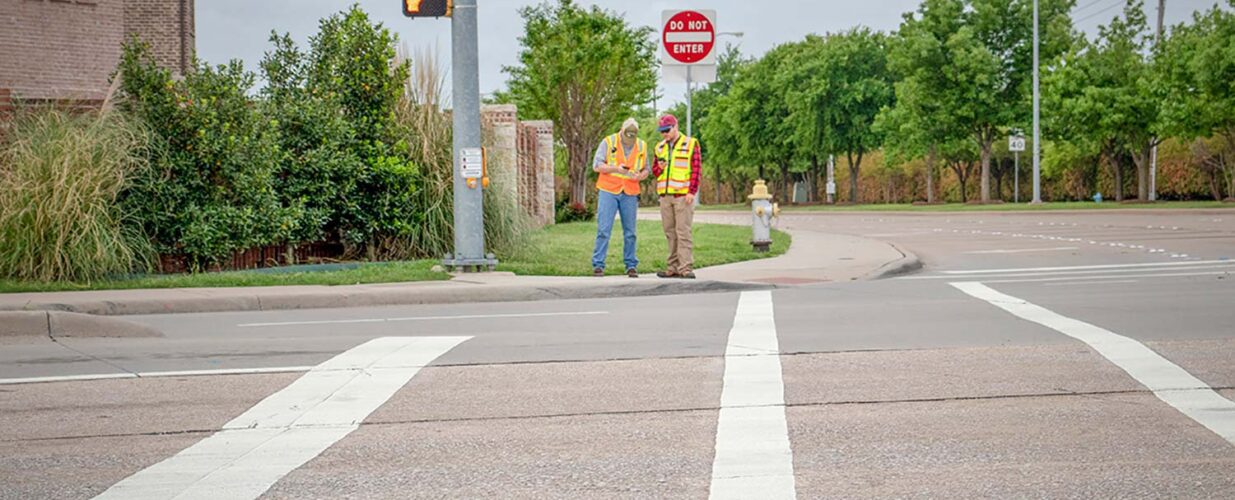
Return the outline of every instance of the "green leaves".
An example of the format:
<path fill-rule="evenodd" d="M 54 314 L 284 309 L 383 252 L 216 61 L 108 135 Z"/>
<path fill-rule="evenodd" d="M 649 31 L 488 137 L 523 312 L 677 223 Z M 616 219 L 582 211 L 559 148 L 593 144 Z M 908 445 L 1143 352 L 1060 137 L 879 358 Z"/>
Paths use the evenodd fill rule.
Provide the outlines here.
<path fill-rule="evenodd" d="M 518 66 L 503 68 L 510 77 L 508 84 L 510 96 L 517 105 L 521 119 L 553 119 L 555 133 L 567 146 L 572 203 L 584 203 L 587 190 L 585 182 L 591 165 L 591 154 L 599 140 L 612 131 L 639 106 L 651 102 L 656 83 L 656 51 L 651 28 L 630 26 L 620 15 L 596 7 L 582 8 L 570 0 L 559 0 L 521 9 L 525 24 Z"/>

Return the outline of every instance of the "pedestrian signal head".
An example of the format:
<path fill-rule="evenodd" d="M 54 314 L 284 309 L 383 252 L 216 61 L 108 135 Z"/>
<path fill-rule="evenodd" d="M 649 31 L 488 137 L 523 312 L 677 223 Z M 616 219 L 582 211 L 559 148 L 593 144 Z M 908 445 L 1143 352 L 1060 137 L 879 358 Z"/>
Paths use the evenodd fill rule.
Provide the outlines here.
<path fill-rule="evenodd" d="M 453 0 L 403 0 L 403 8 L 405 16 L 410 17 L 450 17 L 452 12 L 453 4 Z"/>

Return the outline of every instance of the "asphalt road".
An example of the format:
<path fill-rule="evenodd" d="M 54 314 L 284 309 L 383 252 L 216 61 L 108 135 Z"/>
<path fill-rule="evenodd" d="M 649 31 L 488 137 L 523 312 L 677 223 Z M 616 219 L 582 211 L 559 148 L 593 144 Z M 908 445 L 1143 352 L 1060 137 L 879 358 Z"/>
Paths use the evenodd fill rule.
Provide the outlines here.
<path fill-rule="evenodd" d="M 1136 211 L 1115 213 L 792 215 L 782 225 L 882 239 L 921 256 L 926 268 L 916 274 L 878 281 L 821 284 L 763 292 L 486 304 L 150 316 L 130 318 L 164 330 L 165 338 L 35 341 L 0 345 L 0 379 L 111 374 L 126 378 L 0 384 L 0 498 L 91 498 L 106 491 L 118 497 L 417 498 L 576 498 L 1071 497 L 1235 498 L 1235 260 L 1235 211 Z M 390 337 L 416 337 L 403 347 L 379 343 Z M 436 339 L 457 337 L 457 346 L 429 345 Z"/>

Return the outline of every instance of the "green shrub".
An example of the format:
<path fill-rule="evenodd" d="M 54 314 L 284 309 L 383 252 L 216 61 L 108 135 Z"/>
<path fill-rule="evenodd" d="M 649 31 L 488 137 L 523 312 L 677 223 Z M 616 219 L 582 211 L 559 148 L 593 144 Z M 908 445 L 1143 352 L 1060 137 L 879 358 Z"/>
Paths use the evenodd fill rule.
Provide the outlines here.
<path fill-rule="evenodd" d="M 275 130 L 246 95 L 254 79 L 237 60 L 214 68 L 201 63 L 181 81 L 173 81 L 168 71 L 155 65 L 145 45 L 135 40 L 125 45 L 119 70 L 124 108 L 143 122 L 151 134 L 149 153 L 150 167 L 123 199 L 124 208 L 137 215 L 145 232 L 156 238 L 160 252 L 185 255 L 194 269 L 225 260 L 238 250 L 293 241 L 304 220 L 304 204 L 299 202 L 283 206 L 275 192 L 274 177 L 281 153 Z"/>
<path fill-rule="evenodd" d="M 283 206 L 304 205 L 303 216 L 291 238 L 296 241 L 311 242 L 326 240 L 341 241 L 347 234 L 361 234 L 353 239 L 364 240 L 363 231 L 359 228 L 358 181 L 364 172 L 364 165 L 358 155 L 349 146 L 353 141 L 353 128 L 344 116 L 338 99 L 310 93 L 305 86 L 309 63 L 288 35 L 272 34 L 270 40 L 274 47 L 261 62 L 262 73 L 267 85 L 261 91 L 263 110 L 277 134 L 281 150 L 274 180 L 274 188 Z"/>
<path fill-rule="evenodd" d="M 150 262 L 151 250 L 146 240 L 125 217 L 116 202 L 120 194 L 143 164 L 145 139 L 141 131 L 117 113 L 88 113 L 75 115 L 45 108 L 20 111 L 9 126 L 0 150 L 0 242 L 0 275 L 25 280 L 51 281 L 56 280 L 91 281 L 111 274 L 128 272 Z"/>
<path fill-rule="evenodd" d="M 341 222 L 341 240 L 355 249 L 367 247 L 369 258 L 391 259 L 406 257 L 411 247 L 408 240 L 420 222 L 422 212 L 417 209 L 417 194 L 420 189 L 420 170 L 408 160 L 410 152 L 403 129 L 396 120 L 397 109 L 409 72 L 409 64 L 396 61 L 396 36 L 380 24 L 373 24 L 363 10 L 354 5 L 348 10 L 322 20 L 317 34 L 311 38 L 305 73 L 305 87 L 309 95 L 334 103 L 352 130 L 346 148 L 359 157 L 364 168 L 356 178 L 356 196 L 348 201 L 346 213 L 352 218 Z"/>
<path fill-rule="evenodd" d="M 591 206 L 580 203 L 569 203 L 568 199 L 563 199 L 558 204 L 556 211 L 556 223 L 567 223 L 581 221 L 591 221 L 595 216 L 594 210 Z"/>

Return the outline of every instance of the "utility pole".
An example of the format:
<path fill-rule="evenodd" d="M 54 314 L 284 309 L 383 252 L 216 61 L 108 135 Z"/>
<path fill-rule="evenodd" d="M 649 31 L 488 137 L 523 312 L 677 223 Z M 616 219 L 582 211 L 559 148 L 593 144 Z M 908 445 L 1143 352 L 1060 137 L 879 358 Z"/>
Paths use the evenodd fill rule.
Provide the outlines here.
<path fill-rule="evenodd" d="M 1033 5 L 1033 195 L 1032 204 L 1042 204 L 1040 184 L 1040 120 L 1039 61 L 1039 13 L 1038 0 L 1034 0 Z"/>
<path fill-rule="evenodd" d="M 1149 179 L 1148 196 L 1148 201 L 1156 201 L 1156 174 L 1157 152 L 1157 138 L 1154 137 L 1150 139 L 1155 142 L 1151 150 Z M 1156 49 L 1162 40 L 1165 6 L 1166 0 L 1159 0 L 1158 6 L 1156 32 L 1154 44 Z"/>

